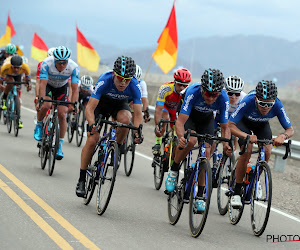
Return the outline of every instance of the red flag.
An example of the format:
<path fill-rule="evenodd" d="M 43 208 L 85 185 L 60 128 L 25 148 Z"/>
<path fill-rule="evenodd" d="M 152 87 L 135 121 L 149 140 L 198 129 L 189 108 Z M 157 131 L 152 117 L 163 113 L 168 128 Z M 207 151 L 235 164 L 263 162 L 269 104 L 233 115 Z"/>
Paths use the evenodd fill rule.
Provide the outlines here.
<path fill-rule="evenodd" d="M 41 61 L 45 59 L 47 57 L 48 47 L 42 39 L 35 33 L 34 32 L 33 41 L 32 39 L 31 57 L 39 61 Z"/>
<path fill-rule="evenodd" d="M 176 17 L 175 8 L 175 2 L 174 2 L 170 16 L 166 25 L 158 40 L 158 45 L 156 51 L 152 54 L 153 58 L 160 67 L 165 74 L 166 74 L 176 65 L 177 57 L 177 50 L 178 46 L 177 31 Z"/>
<path fill-rule="evenodd" d="M 8 15 L 7 24 L 6 28 L 6 32 L 0 39 L 0 47 L 5 46 L 9 43 L 11 42 L 11 37 L 13 37 L 16 33 L 10 18 L 9 13 Z"/>

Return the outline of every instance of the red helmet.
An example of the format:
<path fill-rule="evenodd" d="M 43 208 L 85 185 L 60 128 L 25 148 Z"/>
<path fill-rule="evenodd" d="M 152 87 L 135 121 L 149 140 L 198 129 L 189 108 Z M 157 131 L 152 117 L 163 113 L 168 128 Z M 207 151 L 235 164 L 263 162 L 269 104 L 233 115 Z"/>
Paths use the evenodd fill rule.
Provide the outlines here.
<path fill-rule="evenodd" d="M 174 73 L 174 79 L 176 82 L 189 84 L 191 80 L 191 74 L 189 70 L 185 68 L 179 68 L 181 69 L 177 69 Z"/>

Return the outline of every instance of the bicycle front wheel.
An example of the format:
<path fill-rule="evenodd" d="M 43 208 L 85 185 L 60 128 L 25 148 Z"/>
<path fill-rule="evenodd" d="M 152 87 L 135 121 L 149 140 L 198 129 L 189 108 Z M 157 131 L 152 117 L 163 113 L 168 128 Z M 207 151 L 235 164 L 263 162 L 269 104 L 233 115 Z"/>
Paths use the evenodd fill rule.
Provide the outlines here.
<path fill-rule="evenodd" d="M 68 142 L 71 143 L 73 139 L 74 133 L 74 125 L 72 121 L 73 115 L 74 114 L 69 114 L 68 117 L 67 130 Z"/>
<path fill-rule="evenodd" d="M 255 176 L 254 185 L 252 190 L 251 201 L 251 207 L 250 212 L 252 229 L 255 236 L 261 236 L 263 233 L 267 225 L 271 207 L 272 193 L 272 184 L 271 171 L 269 165 L 265 162 L 261 162 L 259 168 L 259 172 Z"/>
<path fill-rule="evenodd" d="M 76 142 L 78 147 L 80 147 L 82 142 L 85 129 L 85 110 L 83 105 L 81 105 L 79 111 L 76 121 L 77 122 L 76 127 Z"/>
<path fill-rule="evenodd" d="M 152 165 L 154 172 L 153 171 L 154 177 L 154 183 L 156 190 L 159 190 L 161 187 L 164 177 L 164 171 L 162 159 L 162 156 L 154 156 L 153 159 Z"/>
<path fill-rule="evenodd" d="M 95 177 L 96 177 L 97 165 L 101 163 L 96 162 L 94 165 L 88 167 L 86 174 L 86 180 L 85 184 L 86 194 L 84 198 L 84 204 L 87 205 L 89 204 L 93 196 L 94 191 L 96 186 Z"/>
<path fill-rule="evenodd" d="M 59 133 L 60 135 L 58 120 L 57 118 L 53 120 L 52 124 L 52 128 L 50 129 L 49 144 L 49 155 L 48 170 L 49 176 L 52 176 L 54 170 L 56 158 L 56 154 L 59 146 Z"/>
<path fill-rule="evenodd" d="M 225 194 L 228 190 L 229 186 L 229 182 L 232 166 L 232 158 L 231 158 L 224 154 L 220 162 L 219 170 L 219 174 L 217 192 L 217 201 L 219 213 L 222 215 L 226 215 L 228 208 L 228 195 Z"/>
<path fill-rule="evenodd" d="M 125 141 L 125 145 L 124 162 L 125 175 L 129 177 L 131 175 L 134 163 L 135 154 L 135 150 L 136 146 L 134 142 L 133 132 L 134 131 L 130 130 Z"/>
<path fill-rule="evenodd" d="M 112 195 L 113 190 L 116 177 L 116 174 L 118 166 L 118 146 L 116 142 L 112 142 L 109 147 L 106 160 L 103 165 L 101 171 L 98 185 L 98 189 L 96 202 L 97 212 L 101 216 L 106 210 Z"/>
<path fill-rule="evenodd" d="M 195 174 L 193 183 L 190 194 L 189 209 L 189 223 L 191 235 L 194 237 L 198 237 L 202 232 L 205 225 L 208 214 L 210 203 L 212 188 L 212 176 L 209 160 L 205 159 L 200 162 L 199 167 L 198 176 Z M 204 211 L 198 210 L 197 205 L 198 202 L 204 202 Z M 200 190 L 200 186 L 204 187 L 203 189 L 203 193 L 197 192 Z"/>
<path fill-rule="evenodd" d="M 7 103 L 6 118 L 6 122 L 8 133 L 11 133 L 12 127 L 12 121 L 13 117 L 12 108 L 12 104 L 11 106 L 12 101 L 9 97 L 7 100 L 8 100 Z"/>
<path fill-rule="evenodd" d="M 42 140 L 41 141 L 40 149 L 41 167 L 43 170 L 45 167 L 47 162 L 49 151 L 49 132 L 48 127 L 49 129 L 49 124 L 50 120 L 48 119 L 46 119 L 46 121 L 44 125 L 43 126 Z"/>
<path fill-rule="evenodd" d="M 14 112 L 13 116 L 14 130 L 14 134 L 17 138 L 18 135 L 19 129 L 19 127 L 20 111 L 19 100 L 18 96 L 15 96 L 14 99 Z"/>
<path fill-rule="evenodd" d="M 242 199 L 242 207 L 237 209 L 232 207 L 231 202 L 231 198 L 233 194 L 234 196 L 234 191 L 236 183 L 236 167 L 238 160 L 238 158 L 236 161 L 229 180 L 229 190 L 227 194 L 229 199 L 228 202 L 228 213 L 230 221 L 232 225 L 236 225 L 240 220 L 242 216 L 244 208 L 244 205 L 243 198 Z M 245 192 L 245 188 L 243 187 L 242 186 L 241 192 L 243 197 L 244 192 Z"/>

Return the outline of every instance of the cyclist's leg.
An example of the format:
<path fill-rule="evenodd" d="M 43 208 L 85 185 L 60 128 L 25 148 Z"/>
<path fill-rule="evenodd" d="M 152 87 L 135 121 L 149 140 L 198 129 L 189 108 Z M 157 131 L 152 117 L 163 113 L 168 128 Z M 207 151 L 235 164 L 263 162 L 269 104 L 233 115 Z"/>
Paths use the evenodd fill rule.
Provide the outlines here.
<path fill-rule="evenodd" d="M 159 136 L 155 135 L 155 144 L 152 148 L 152 153 L 155 155 L 160 154 L 160 150 L 162 142 L 162 136 Z M 169 111 L 165 108 L 163 108 L 162 115 L 162 119 L 167 120 L 169 120 Z M 160 133 L 160 134 L 164 134 L 166 129 L 167 124 L 165 122 L 162 126 Z"/>
<path fill-rule="evenodd" d="M 5 109 L 7 109 L 6 102 L 7 96 L 9 92 L 10 92 L 13 87 L 13 85 L 11 84 L 7 84 L 5 87 L 4 91 L 2 92 L 4 92 L 2 98 L 2 107 L 3 111 Z M 5 80 L 7 82 L 13 82 L 14 80 L 13 76 L 7 76 Z"/>

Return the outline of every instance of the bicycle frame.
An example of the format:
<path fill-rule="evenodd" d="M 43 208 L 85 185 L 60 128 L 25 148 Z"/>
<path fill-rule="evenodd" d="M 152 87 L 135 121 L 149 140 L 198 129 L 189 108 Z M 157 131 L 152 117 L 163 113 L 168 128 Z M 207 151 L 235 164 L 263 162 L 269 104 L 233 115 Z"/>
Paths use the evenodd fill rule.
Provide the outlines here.
<path fill-rule="evenodd" d="M 7 97 L 7 102 L 10 106 L 10 112 L 11 110 L 10 114 L 6 113 L 7 117 L 9 117 L 10 120 L 13 120 L 13 116 L 15 109 L 15 104 L 14 97 L 18 95 L 17 92 L 17 88 L 15 84 L 9 93 Z"/>

